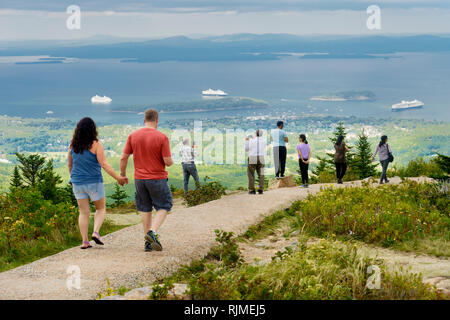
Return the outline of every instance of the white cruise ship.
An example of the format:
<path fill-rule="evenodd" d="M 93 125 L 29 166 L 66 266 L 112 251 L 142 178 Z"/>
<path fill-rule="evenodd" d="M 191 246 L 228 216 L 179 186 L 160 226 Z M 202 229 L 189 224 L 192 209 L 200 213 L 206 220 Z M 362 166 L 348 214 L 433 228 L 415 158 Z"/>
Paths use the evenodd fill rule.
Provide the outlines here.
<path fill-rule="evenodd" d="M 210 89 L 202 91 L 202 95 L 207 96 L 227 96 L 228 94 L 223 91 L 219 89 L 218 90 L 214 90 L 210 88 Z"/>
<path fill-rule="evenodd" d="M 411 101 L 406 101 L 404 100 L 400 103 L 399 103 L 392 105 L 392 111 L 399 111 L 409 109 L 418 108 L 422 108 L 424 105 L 424 103 L 416 99 Z"/>
<path fill-rule="evenodd" d="M 109 97 L 105 96 L 101 97 L 97 95 L 96 95 L 91 98 L 91 103 L 108 104 L 112 102 L 112 99 Z"/>

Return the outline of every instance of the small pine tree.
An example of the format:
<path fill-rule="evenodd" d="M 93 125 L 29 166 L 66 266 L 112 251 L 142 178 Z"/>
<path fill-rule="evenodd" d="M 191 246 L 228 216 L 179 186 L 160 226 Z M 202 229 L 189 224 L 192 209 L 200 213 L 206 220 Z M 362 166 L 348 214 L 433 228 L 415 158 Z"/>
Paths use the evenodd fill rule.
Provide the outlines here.
<path fill-rule="evenodd" d="M 63 180 L 59 175 L 55 173 L 53 164 L 53 160 L 49 160 L 41 170 L 38 174 L 38 181 L 36 185 L 38 190 L 39 190 L 46 200 L 50 200 L 56 203 L 62 200 L 60 196 L 61 192 L 58 186 Z"/>
<path fill-rule="evenodd" d="M 114 201 L 113 207 L 117 207 L 126 203 L 125 200 L 126 198 L 127 200 L 128 196 L 125 190 L 116 183 L 115 186 L 115 190 L 114 192 L 109 198 L 113 199 Z"/>
<path fill-rule="evenodd" d="M 322 172 L 324 172 L 328 170 L 328 164 L 327 159 L 320 157 L 316 157 L 319 159 L 319 163 L 312 171 L 312 172 L 315 176 L 319 176 Z M 298 169 L 298 171 L 300 175 L 300 171 Z"/>
<path fill-rule="evenodd" d="M 313 175 L 319 176 L 323 172 L 332 172 L 335 170 L 334 153 L 327 153 L 327 157 L 317 157 L 320 163 L 312 171 Z M 346 129 L 343 122 L 341 120 L 337 125 L 333 132 L 331 137 L 329 139 L 333 146 L 336 142 L 339 136 L 342 135 L 345 139 L 347 135 Z M 347 163 L 350 170 L 353 160 L 353 155 L 350 151 L 346 153 Z M 350 150 L 352 148 L 347 145 Z"/>
<path fill-rule="evenodd" d="M 353 162 L 353 166 L 358 174 L 360 179 L 362 179 L 376 175 L 376 164 L 372 164 L 371 159 L 372 154 L 371 153 L 371 147 L 369 142 L 368 137 L 363 130 L 361 134 L 358 136 L 358 140 L 356 144 L 356 151 Z"/>
<path fill-rule="evenodd" d="M 450 157 L 437 153 L 437 157 L 435 158 L 435 162 L 438 164 L 439 168 L 445 172 L 448 176 L 450 173 Z"/>
<path fill-rule="evenodd" d="M 29 186 L 33 187 L 37 184 L 39 180 L 39 176 L 44 166 L 45 162 L 45 158 L 39 155 L 34 154 L 27 156 L 23 154 L 16 153 L 16 156 L 20 164 L 19 167 L 21 171 L 23 179 L 22 181 Z"/>
<path fill-rule="evenodd" d="M 12 177 L 10 183 L 10 190 L 11 192 L 16 189 L 22 187 L 22 178 L 20 174 L 19 170 L 17 166 L 15 166 L 14 169 Z"/>
<path fill-rule="evenodd" d="M 337 141 L 338 137 L 342 135 L 345 139 L 347 135 L 346 129 L 343 122 L 341 120 L 336 127 L 333 132 L 333 134 L 329 139 L 333 146 Z M 328 159 L 324 159 L 327 165 L 328 170 L 330 171 L 334 170 L 334 153 L 327 153 Z M 348 166 L 351 166 L 352 162 L 352 158 L 353 156 L 350 150 L 346 153 L 346 157 Z M 347 145 L 348 148 L 351 149 L 351 147 Z"/>

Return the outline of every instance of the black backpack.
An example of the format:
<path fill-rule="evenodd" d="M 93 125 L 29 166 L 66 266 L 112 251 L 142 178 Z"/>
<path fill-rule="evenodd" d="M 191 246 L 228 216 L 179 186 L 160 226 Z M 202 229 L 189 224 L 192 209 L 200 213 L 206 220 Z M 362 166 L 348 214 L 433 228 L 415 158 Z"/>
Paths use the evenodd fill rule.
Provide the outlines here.
<path fill-rule="evenodd" d="M 386 147 L 388 151 L 388 160 L 389 162 L 393 162 L 394 161 L 394 157 L 392 153 L 390 152 L 389 151 L 389 147 L 387 143 L 386 146 Z"/>

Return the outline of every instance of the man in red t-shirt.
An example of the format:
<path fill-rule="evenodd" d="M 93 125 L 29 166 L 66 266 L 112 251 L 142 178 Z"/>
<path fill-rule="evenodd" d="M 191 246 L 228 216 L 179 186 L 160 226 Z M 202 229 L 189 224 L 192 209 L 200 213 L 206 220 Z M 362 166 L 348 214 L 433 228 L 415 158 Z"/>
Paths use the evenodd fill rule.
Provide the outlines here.
<path fill-rule="evenodd" d="M 171 155 L 169 140 L 166 135 L 157 130 L 158 124 L 158 111 L 149 108 L 145 113 L 144 123 L 145 127 L 138 130 L 129 135 L 120 161 L 121 176 L 126 177 L 126 172 L 129 156 L 133 155 L 135 171 L 135 180 L 136 194 L 135 199 L 137 211 L 142 212 L 142 218 L 145 237 L 145 251 L 161 251 L 162 247 L 159 241 L 157 232 L 163 223 L 168 213 L 172 207 L 172 196 L 168 182 L 168 173 L 165 169 L 166 166 L 171 166 L 173 162 Z M 156 213 L 152 224 L 152 209 L 155 208 Z"/>

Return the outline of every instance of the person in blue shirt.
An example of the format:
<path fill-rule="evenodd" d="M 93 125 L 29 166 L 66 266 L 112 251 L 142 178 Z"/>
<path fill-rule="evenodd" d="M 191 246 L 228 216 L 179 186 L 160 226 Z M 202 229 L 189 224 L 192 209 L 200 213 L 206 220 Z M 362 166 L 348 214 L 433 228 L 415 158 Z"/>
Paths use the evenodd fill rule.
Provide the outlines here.
<path fill-rule="evenodd" d="M 97 244 L 103 245 L 99 232 L 106 215 L 106 204 L 103 178 L 101 170 L 102 168 L 122 186 L 128 182 L 127 178 L 118 175 L 107 161 L 104 149 L 98 138 L 98 134 L 95 122 L 90 118 L 87 117 L 80 120 L 77 124 L 70 146 L 68 154 L 68 167 L 71 179 L 72 188 L 80 210 L 79 221 L 79 226 L 82 239 L 82 244 L 81 249 L 86 249 L 92 247 L 88 239 L 88 231 L 90 211 L 90 207 L 89 198 L 94 204 L 96 209 L 92 239 Z"/>
<path fill-rule="evenodd" d="M 275 169 L 275 175 L 277 179 L 284 177 L 286 160 L 287 154 L 286 143 L 288 142 L 288 138 L 286 133 L 283 129 L 284 125 L 284 121 L 277 121 L 277 129 L 272 130 L 271 135 L 271 141 L 273 144 L 273 150 Z"/>

